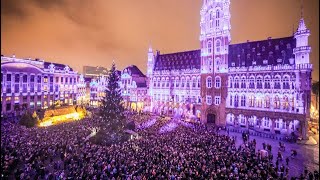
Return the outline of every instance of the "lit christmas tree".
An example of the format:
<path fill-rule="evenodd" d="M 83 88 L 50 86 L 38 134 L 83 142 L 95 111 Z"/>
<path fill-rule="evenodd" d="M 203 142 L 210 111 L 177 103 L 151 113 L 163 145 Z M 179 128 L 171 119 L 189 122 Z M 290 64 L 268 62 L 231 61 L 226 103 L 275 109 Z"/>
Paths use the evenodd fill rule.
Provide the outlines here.
<path fill-rule="evenodd" d="M 123 100 L 121 94 L 121 90 L 118 83 L 120 78 L 116 70 L 115 64 L 113 63 L 108 75 L 107 82 L 108 82 L 106 88 L 105 93 L 105 97 L 101 99 L 100 114 L 102 117 L 103 122 L 102 126 L 103 126 L 110 132 L 122 133 L 124 129 L 126 122 L 125 116 L 124 113 L 125 110 L 123 104 Z"/>

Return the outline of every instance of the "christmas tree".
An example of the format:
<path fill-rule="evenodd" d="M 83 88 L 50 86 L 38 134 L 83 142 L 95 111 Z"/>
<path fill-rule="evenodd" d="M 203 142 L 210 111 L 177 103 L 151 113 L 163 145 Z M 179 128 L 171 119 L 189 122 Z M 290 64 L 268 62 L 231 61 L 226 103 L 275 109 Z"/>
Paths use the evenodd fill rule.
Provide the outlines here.
<path fill-rule="evenodd" d="M 100 110 L 100 114 L 102 118 L 103 122 L 102 121 L 102 126 L 106 128 L 109 132 L 122 133 L 124 129 L 126 122 L 124 114 L 125 109 L 124 109 L 122 96 L 121 95 L 121 90 L 118 83 L 120 78 L 116 70 L 115 64 L 113 62 L 111 69 L 109 70 L 109 74 L 107 80 L 107 85 L 105 91 L 105 95 L 103 99 L 101 101 Z"/>

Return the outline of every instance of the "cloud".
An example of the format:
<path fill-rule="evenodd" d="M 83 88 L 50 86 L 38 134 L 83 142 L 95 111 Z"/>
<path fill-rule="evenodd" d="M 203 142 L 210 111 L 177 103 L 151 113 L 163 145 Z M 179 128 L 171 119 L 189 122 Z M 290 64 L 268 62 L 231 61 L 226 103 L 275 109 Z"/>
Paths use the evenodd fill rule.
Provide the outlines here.
<path fill-rule="evenodd" d="M 7 18 L 15 18 L 23 21 L 31 15 L 37 13 L 33 10 L 38 9 L 42 10 L 46 12 L 54 11 L 55 12 L 60 13 L 66 18 L 75 24 L 79 26 L 84 27 L 91 29 L 97 29 L 102 27 L 97 22 L 93 20 L 96 16 L 94 3 L 92 1 L 80 0 L 75 1 L 69 0 L 26 0 L 28 1 L 22 0 L 1 0 L 1 16 L 5 16 L 7 21 Z"/>

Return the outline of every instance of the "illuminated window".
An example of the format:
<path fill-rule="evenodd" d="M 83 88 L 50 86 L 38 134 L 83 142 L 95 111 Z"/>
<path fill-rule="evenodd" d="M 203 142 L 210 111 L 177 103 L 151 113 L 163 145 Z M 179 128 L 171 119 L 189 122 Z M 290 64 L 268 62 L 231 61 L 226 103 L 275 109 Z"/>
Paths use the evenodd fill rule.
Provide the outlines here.
<path fill-rule="evenodd" d="M 206 96 L 206 101 L 208 105 L 211 105 L 212 103 L 212 97 L 210 96 Z"/>
<path fill-rule="evenodd" d="M 265 108 L 270 108 L 270 100 L 269 96 L 266 96 L 265 99 Z"/>
<path fill-rule="evenodd" d="M 255 98 L 252 94 L 250 97 L 249 95 L 249 107 L 254 107 L 254 102 L 255 104 L 254 100 L 255 102 Z"/>
<path fill-rule="evenodd" d="M 6 97 L 6 101 L 11 101 L 11 97 Z"/>
<path fill-rule="evenodd" d="M 274 103 L 274 108 L 276 109 L 280 109 L 280 98 L 277 96 L 275 96 Z"/>
<path fill-rule="evenodd" d="M 260 108 L 262 107 L 262 100 L 259 96 L 257 99 L 257 107 Z"/>
<path fill-rule="evenodd" d="M 218 75 L 216 78 L 215 76 L 215 88 L 220 88 L 221 86 L 221 79 Z"/>
<path fill-rule="evenodd" d="M 246 106 L 246 99 L 245 95 L 242 95 L 241 98 L 241 106 L 244 107 Z"/>
<path fill-rule="evenodd" d="M 289 110 L 289 100 L 287 96 L 286 95 L 283 99 L 283 109 L 288 110 Z"/>
<path fill-rule="evenodd" d="M 14 99 L 15 101 L 19 101 L 19 97 L 16 96 Z"/>
<path fill-rule="evenodd" d="M 208 53 L 211 54 L 212 52 L 212 42 L 210 40 L 208 43 Z"/>
<path fill-rule="evenodd" d="M 235 95 L 234 104 L 235 107 L 238 107 L 239 105 L 239 99 L 238 95 Z"/>
<path fill-rule="evenodd" d="M 212 86 L 212 77 L 207 77 L 207 83 L 206 81 L 207 88 L 211 88 Z"/>
<path fill-rule="evenodd" d="M 48 77 L 46 76 L 44 76 L 43 82 L 46 83 L 48 82 Z"/>
<path fill-rule="evenodd" d="M 219 96 L 215 96 L 215 105 L 219 105 L 221 102 L 221 97 Z"/>

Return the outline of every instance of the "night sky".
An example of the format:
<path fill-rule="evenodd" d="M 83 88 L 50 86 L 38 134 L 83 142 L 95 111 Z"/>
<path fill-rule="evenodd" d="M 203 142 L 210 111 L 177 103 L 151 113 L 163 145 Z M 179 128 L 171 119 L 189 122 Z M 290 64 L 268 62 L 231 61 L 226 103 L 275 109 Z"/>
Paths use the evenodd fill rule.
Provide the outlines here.
<path fill-rule="evenodd" d="M 14 54 L 20 58 L 40 58 L 48 61 L 68 64 L 81 73 L 84 65 L 109 67 L 114 59 L 118 68 L 122 69 L 128 65 L 135 64 L 145 73 L 147 64 L 147 53 L 149 45 L 163 53 L 199 49 L 200 45 L 199 38 L 200 9 L 202 4 L 202 0 L 1 0 L 1 54 L 8 56 Z M 300 18 L 301 0 L 231 0 L 231 44 L 242 42 L 267 39 L 269 37 L 275 38 L 291 36 L 296 29 Z M 303 0 L 303 14 L 307 27 L 312 31 L 309 40 L 312 48 L 311 61 L 314 65 L 313 80 L 319 80 L 319 0 Z"/>

